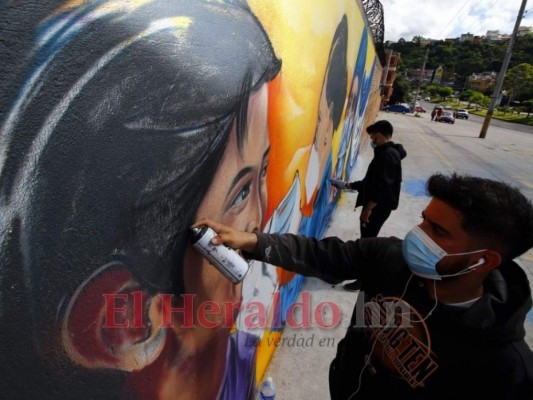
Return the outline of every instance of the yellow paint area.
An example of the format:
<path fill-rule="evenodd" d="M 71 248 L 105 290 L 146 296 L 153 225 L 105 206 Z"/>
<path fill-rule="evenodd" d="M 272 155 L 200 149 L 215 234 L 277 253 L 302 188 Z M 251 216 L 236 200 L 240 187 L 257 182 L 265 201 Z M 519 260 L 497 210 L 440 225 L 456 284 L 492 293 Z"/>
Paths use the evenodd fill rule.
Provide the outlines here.
<path fill-rule="evenodd" d="M 311 3 L 305 0 L 283 1 L 250 0 L 249 5 L 262 24 L 270 38 L 277 56 L 282 60 L 281 74 L 275 88 L 269 99 L 269 123 L 271 146 L 271 156 L 267 178 L 267 185 L 269 189 L 267 212 L 267 219 L 291 186 L 296 170 L 288 171 L 286 166 L 291 165 L 292 159 L 298 150 L 310 145 L 313 140 L 317 123 L 319 98 L 327 66 L 329 53 L 335 31 L 343 16 L 346 15 L 348 27 L 347 82 L 347 93 L 349 92 L 362 33 L 365 28 L 364 19 L 355 0 L 318 0 Z M 336 159 L 341 135 L 334 135 L 332 146 L 332 160 Z M 299 169 L 300 179 L 304 182 L 306 170 Z M 366 63 L 372 68 L 373 59 Z"/>

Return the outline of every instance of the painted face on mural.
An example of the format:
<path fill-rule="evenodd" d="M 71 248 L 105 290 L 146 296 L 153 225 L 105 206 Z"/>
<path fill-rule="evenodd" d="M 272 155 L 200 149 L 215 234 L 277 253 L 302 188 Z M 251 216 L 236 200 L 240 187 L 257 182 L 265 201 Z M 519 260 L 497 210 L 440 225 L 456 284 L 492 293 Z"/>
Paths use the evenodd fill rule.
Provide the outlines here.
<path fill-rule="evenodd" d="M 145 383 L 140 393 L 160 391 L 160 398 L 175 398 L 176 393 L 181 393 L 183 399 L 210 398 L 215 397 L 224 374 L 228 337 L 231 326 L 237 315 L 241 294 L 241 285 L 234 285 L 214 268 L 189 245 L 186 249 L 183 262 L 184 294 L 194 294 L 192 320 L 193 327 L 183 327 L 185 318 L 183 313 L 171 313 L 171 326 L 163 327 L 162 305 L 164 293 L 153 296 L 138 283 L 123 264 L 111 263 L 99 269 L 79 287 L 68 307 L 62 329 L 65 349 L 74 361 L 89 368 L 114 368 L 133 371 L 132 381 Z M 222 158 L 211 184 L 198 208 L 196 218 L 205 217 L 218 220 L 237 229 L 252 231 L 261 227 L 266 205 L 266 173 L 270 148 L 267 124 L 268 89 L 265 83 L 260 89 L 250 96 L 247 109 L 246 124 L 239 143 L 237 124 L 233 123 Z M 198 319 L 198 309 L 209 302 L 219 304 L 229 303 L 236 304 L 230 322 L 225 311 L 206 316 L 209 325 Z M 112 320 L 114 324 L 123 324 L 128 318 L 130 327 L 108 327 L 110 306 L 106 303 L 92 301 L 102 293 L 114 294 L 113 307 L 117 307 Z M 197 379 L 219 384 L 190 386 L 191 373 Z M 136 315 L 143 317 L 143 326 L 131 327 Z M 172 307 L 178 307 L 179 297 L 173 295 Z M 87 327 L 87 320 L 100 321 Z"/>
<path fill-rule="evenodd" d="M 249 100 L 246 129 L 244 133 L 241 147 L 239 147 L 235 125 L 232 129 L 221 163 L 205 196 L 197 212 L 197 217 L 206 217 L 219 220 L 238 229 L 250 231 L 256 228 L 260 228 L 266 202 L 266 169 L 268 164 L 269 144 L 266 116 L 268 93 L 266 85 L 252 95 Z"/>
<path fill-rule="evenodd" d="M 197 218 L 205 217 L 222 222 L 237 229 L 251 231 L 261 227 L 266 205 L 266 172 L 268 164 L 269 142 L 266 118 L 268 90 L 265 84 L 262 89 L 250 96 L 246 125 L 241 148 L 238 143 L 236 125 L 232 128 L 222 160 L 211 184 L 197 212 Z M 214 398 L 223 377 L 224 365 L 213 365 L 214 359 L 225 360 L 229 329 L 224 313 L 207 316 L 210 323 L 221 325 L 216 328 L 208 327 L 196 320 L 194 330 L 180 328 L 183 322 L 179 317 L 174 321 L 172 331 L 181 346 L 167 372 L 169 378 L 162 381 L 163 390 L 168 393 L 170 398 L 178 392 L 183 393 L 183 387 L 188 385 L 190 371 L 184 374 L 182 362 L 194 356 L 198 368 L 196 379 L 212 383 L 196 389 L 201 392 L 190 393 L 191 398 Z M 239 304 L 241 297 L 241 284 L 234 285 L 189 246 L 186 251 L 184 263 L 184 281 L 186 293 L 195 293 L 194 316 L 198 315 L 198 308 L 207 302 Z M 235 307 L 232 319 L 236 319 L 238 307 Z M 213 367 L 206 372 L 205 365 Z"/>
<path fill-rule="evenodd" d="M 261 228 L 267 200 L 266 175 L 270 147 L 266 121 L 267 109 L 267 88 L 265 84 L 263 88 L 250 97 L 248 109 L 247 124 L 243 137 L 242 147 L 238 143 L 236 125 L 232 128 L 222 160 L 211 185 L 206 194 L 196 214 L 197 219 L 205 217 L 216 220 L 240 230 L 251 231 Z M 186 252 L 185 260 L 184 279 L 186 292 L 195 293 L 209 293 L 209 299 L 221 303 L 225 301 L 240 301 L 240 285 L 233 285 L 205 260 L 189 247 Z"/>

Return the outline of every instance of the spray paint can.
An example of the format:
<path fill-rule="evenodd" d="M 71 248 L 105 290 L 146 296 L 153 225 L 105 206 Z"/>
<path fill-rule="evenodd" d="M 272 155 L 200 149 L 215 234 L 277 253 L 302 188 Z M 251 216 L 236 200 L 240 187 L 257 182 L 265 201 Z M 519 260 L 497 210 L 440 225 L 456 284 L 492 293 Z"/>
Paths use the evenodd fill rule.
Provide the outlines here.
<path fill-rule="evenodd" d="M 214 266 L 228 279 L 235 285 L 243 280 L 249 268 L 248 263 L 234 250 L 224 245 L 214 245 L 211 241 L 216 236 L 216 232 L 207 226 L 199 228 L 195 227 L 191 228 L 192 234 L 192 240 L 193 248 L 203 256 Z"/>

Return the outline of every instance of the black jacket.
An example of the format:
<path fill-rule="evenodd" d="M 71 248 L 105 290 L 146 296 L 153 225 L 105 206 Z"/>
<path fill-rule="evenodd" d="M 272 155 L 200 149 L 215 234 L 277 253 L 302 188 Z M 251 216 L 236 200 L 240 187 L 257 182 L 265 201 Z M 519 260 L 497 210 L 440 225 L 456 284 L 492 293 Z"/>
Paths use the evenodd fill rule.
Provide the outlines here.
<path fill-rule="evenodd" d="M 394 210 L 398 207 L 402 177 L 402 172 L 401 161 L 407 154 L 403 146 L 391 141 L 378 146 L 374 150 L 374 156 L 368 167 L 367 171 L 363 180 L 349 183 L 347 187 L 359 191 L 356 206 L 366 205 L 369 201 L 373 201 L 383 208 Z"/>
<path fill-rule="evenodd" d="M 411 274 L 402 256 L 402 240 L 395 238 L 371 238 L 345 242 L 337 238 L 315 239 L 292 235 L 274 235 L 258 234 L 258 246 L 252 257 L 307 276 L 315 276 L 332 283 L 354 279 L 361 280 L 362 289 L 345 337 L 338 345 L 337 354 L 330 367 L 330 391 L 333 399 L 345 400 L 358 389 L 360 377 L 361 383 L 358 393 L 351 399 L 496 399 L 531 400 L 533 396 L 533 354 L 524 340 L 524 320 L 532 304 L 529 283 L 523 270 L 512 261 L 492 271 L 485 283 L 485 294 L 470 307 L 464 308 L 440 304 L 429 298 L 427 289 L 421 279 Z"/>

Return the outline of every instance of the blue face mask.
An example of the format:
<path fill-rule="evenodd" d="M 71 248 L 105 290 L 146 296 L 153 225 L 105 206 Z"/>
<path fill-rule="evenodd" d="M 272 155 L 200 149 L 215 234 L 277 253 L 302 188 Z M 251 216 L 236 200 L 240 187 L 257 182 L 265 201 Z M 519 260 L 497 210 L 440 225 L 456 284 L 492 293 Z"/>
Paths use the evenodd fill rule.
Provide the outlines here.
<path fill-rule="evenodd" d="M 371 140 L 370 144 L 373 149 L 375 149 L 377 146 L 377 144 L 372 141 Z"/>
<path fill-rule="evenodd" d="M 412 273 L 418 276 L 435 280 L 440 280 L 445 277 L 451 277 L 461 275 L 470 272 L 485 262 L 483 257 L 476 263 L 454 274 L 442 275 L 436 270 L 436 266 L 439 261 L 446 256 L 454 256 L 467 255 L 485 251 L 486 249 L 462 253 L 449 254 L 436 243 L 418 226 L 408 232 L 404 239 L 402 248 L 404 258 Z"/>

